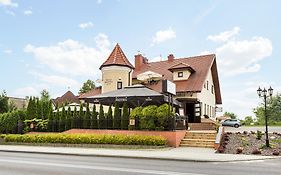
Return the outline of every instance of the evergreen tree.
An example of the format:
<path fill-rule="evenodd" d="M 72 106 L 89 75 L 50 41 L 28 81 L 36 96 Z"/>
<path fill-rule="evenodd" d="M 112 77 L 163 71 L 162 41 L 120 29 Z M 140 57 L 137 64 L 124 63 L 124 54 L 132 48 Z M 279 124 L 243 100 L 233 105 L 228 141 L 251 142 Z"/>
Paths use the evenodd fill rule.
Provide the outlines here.
<path fill-rule="evenodd" d="M 54 118 L 55 118 L 54 123 L 54 128 L 53 128 L 55 132 L 58 132 L 59 130 L 59 126 L 60 122 L 58 121 L 60 121 L 60 117 L 61 113 L 58 108 L 57 111 Z"/>
<path fill-rule="evenodd" d="M 70 106 L 68 106 L 68 108 L 66 118 L 66 130 L 72 129 L 71 128 L 71 123 L 73 116 L 72 117 L 72 112 Z"/>
<path fill-rule="evenodd" d="M 60 117 L 60 130 L 61 132 L 66 130 L 66 129 L 65 125 L 66 127 L 65 123 L 66 115 L 65 105 L 62 106 L 62 111 Z"/>
<path fill-rule="evenodd" d="M 110 105 L 108 110 L 107 117 L 107 124 L 108 122 L 107 127 L 109 129 L 113 129 L 113 119 L 112 110 L 112 106 Z"/>
<path fill-rule="evenodd" d="M 38 98 L 35 98 L 35 116 L 33 117 L 40 119 L 38 118 L 42 118 L 42 114 L 41 111 L 42 113 L 40 102 Z"/>
<path fill-rule="evenodd" d="M 121 116 L 119 106 L 117 102 L 115 102 L 114 108 L 115 106 L 114 113 L 114 122 L 113 123 L 114 129 L 120 129 L 121 127 Z"/>
<path fill-rule="evenodd" d="M 78 122 L 78 128 L 82 128 L 82 121 L 84 117 L 83 105 L 81 102 L 80 107 L 78 120 L 77 124 Z"/>
<path fill-rule="evenodd" d="M 126 130 L 128 129 L 129 121 L 129 111 L 128 106 L 126 102 L 123 103 L 123 108 L 121 109 L 123 109 L 122 113 L 121 124 L 121 129 L 125 129 Z"/>
<path fill-rule="evenodd" d="M 98 124 L 97 115 L 96 106 L 95 105 L 93 106 L 92 117 L 91 128 L 94 129 L 98 129 Z"/>
<path fill-rule="evenodd" d="M 77 109 L 75 105 L 73 115 L 71 122 L 71 128 L 77 128 L 77 123 L 76 125 L 77 119 Z"/>
<path fill-rule="evenodd" d="M 0 96 L 0 113 L 5 113 L 9 111 L 9 106 L 8 99 L 7 95 L 5 91 L 4 90 Z"/>
<path fill-rule="evenodd" d="M 90 127 L 90 122 L 91 116 L 89 107 L 89 103 L 87 103 L 86 112 L 83 119 L 83 128 L 85 129 L 89 129 Z"/>
<path fill-rule="evenodd" d="M 52 125 L 53 127 L 54 113 L 52 109 L 52 104 L 51 100 L 49 104 L 48 117 L 48 131 L 54 131 L 52 130 L 53 128 Z"/>
<path fill-rule="evenodd" d="M 105 129 L 106 127 L 106 121 L 104 113 L 103 106 L 104 105 L 100 104 L 99 117 L 99 121 L 98 119 L 99 123 L 99 128 L 101 129 Z"/>

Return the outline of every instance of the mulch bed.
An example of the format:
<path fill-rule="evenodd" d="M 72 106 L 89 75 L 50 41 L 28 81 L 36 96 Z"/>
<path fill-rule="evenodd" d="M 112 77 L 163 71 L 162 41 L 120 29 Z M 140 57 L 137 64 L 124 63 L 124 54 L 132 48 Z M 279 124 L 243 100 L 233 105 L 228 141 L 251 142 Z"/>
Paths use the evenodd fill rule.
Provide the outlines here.
<path fill-rule="evenodd" d="M 239 133 L 234 133 L 228 132 L 224 134 L 222 139 L 222 143 L 217 152 L 221 153 L 232 154 L 252 154 L 268 156 L 280 156 L 281 154 L 281 133 L 269 133 L 270 148 L 265 147 L 265 136 L 264 132 L 259 140 L 257 136 L 257 132 L 252 132 L 254 131 L 248 132 L 244 131 L 243 133 L 237 132 Z"/>

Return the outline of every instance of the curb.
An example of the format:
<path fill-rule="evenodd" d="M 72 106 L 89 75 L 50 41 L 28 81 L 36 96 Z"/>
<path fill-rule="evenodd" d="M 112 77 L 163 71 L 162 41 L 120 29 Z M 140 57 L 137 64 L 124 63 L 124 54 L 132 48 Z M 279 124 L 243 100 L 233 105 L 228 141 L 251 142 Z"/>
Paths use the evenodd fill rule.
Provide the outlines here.
<path fill-rule="evenodd" d="M 139 156 L 117 155 L 115 155 L 89 154 L 70 153 L 54 152 L 45 152 L 41 151 L 33 152 L 35 151 L 15 150 L 0 150 L 0 152 L 19 153 L 26 153 L 37 154 L 56 155 L 63 155 L 68 156 L 66 155 L 72 156 L 76 156 L 95 157 L 103 157 L 122 158 L 141 159 L 159 160 L 168 161 L 176 161 L 195 162 L 235 162 L 239 162 L 254 161 L 261 160 L 276 159 L 279 157 L 267 157 L 255 159 L 234 160 L 207 160 L 189 159 L 176 158 L 158 157 Z"/>

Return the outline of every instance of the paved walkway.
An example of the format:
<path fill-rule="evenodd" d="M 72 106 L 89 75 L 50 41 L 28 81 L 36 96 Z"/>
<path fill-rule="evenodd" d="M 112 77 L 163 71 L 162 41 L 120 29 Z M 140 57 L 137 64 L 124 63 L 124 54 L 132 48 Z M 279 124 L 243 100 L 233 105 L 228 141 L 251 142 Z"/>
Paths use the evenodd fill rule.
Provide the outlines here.
<path fill-rule="evenodd" d="M 114 149 L 92 148 L 54 147 L 35 146 L 0 145 L 0 151 L 11 152 L 41 153 L 50 154 L 76 155 L 85 156 L 96 156 L 115 157 L 138 158 L 160 159 L 167 160 L 195 161 L 206 162 L 219 162 L 238 161 L 242 161 L 259 160 L 276 158 L 277 157 L 267 156 L 245 155 L 219 154 L 215 153 L 214 149 L 206 148 L 168 148 L 156 150 L 154 149 L 146 150 L 148 149 L 142 150 L 136 150 Z"/>

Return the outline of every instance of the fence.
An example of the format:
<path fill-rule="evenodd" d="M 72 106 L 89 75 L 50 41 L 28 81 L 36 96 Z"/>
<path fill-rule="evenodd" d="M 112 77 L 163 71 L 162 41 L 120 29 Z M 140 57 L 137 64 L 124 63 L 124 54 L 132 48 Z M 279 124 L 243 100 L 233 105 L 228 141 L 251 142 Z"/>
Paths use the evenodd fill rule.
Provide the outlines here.
<path fill-rule="evenodd" d="M 188 124 L 186 118 L 178 116 L 176 117 L 168 117 L 165 122 L 164 126 L 160 126 L 160 124 L 155 121 L 155 128 L 150 129 L 142 128 L 139 117 L 132 120 L 126 120 L 102 119 L 81 119 L 77 118 L 77 119 L 54 120 L 49 120 L 46 126 L 42 126 L 35 123 L 31 123 L 28 127 L 24 122 L 18 121 L 16 127 L 4 133 L 22 134 L 29 131 L 40 132 L 62 132 L 71 129 L 97 129 L 120 130 L 163 130 L 167 131 L 178 130 L 183 130 L 187 129 Z"/>

